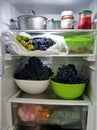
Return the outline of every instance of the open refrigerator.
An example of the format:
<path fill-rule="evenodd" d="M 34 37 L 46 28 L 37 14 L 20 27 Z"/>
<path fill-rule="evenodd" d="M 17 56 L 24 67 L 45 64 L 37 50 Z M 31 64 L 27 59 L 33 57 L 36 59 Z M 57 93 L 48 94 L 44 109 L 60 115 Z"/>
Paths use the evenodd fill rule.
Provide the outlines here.
<path fill-rule="evenodd" d="M 52 30 L 52 25 L 49 23 L 46 30 L 22 30 L 22 32 L 30 33 L 36 35 L 46 33 L 50 33 L 64 36 L 65 37 L 77 36 L 85 37 L 85 35 L 94 36 L 94 45 L 92 54 L 83 54 L 57 55 L 37 55 L 44 63 L 48 65 L 52 68 L 55 73 L 59 65 L 66 64 L 72 64 L 76 65 L 78 69 L 83 70 L 89 75 L 90 79 L 90 84 L 85 91 L 83 95 L 79 98 L 75 100 L 64 100 L 59 98 L 53 93 L 52 89 L 48 90 L 43 93 L 39 95 L 28 94 L 22 91 L 16 84 L 13 76 L 14 74 L 21 64 L 25 64 L 25 62 L 32 56 L 26 55 L 16 55 L 7 53 L 6 47 L 1 40 L 0 49 L 0 105 L 0 130 L 31 130 L 50 129 L 79 130 L 97 130 L 97 93 L 96 95 L 97 89 L 97 52 L 96 53 L 97 48 L 96 43 L 97 45 L 97 29 L 83 30 L 73 29 L 75 30 Z M 30 9 L 36 10 L 37 14 L 45 16 L 49 18 L 49 19 L 53 18 L 60 19 L 61 13 L 64 10 L 72 10 L 74 13 L 75 19 L 78 20 L 78 12 L 83 9 L 88 9 L 92 10 L 92 20 L 96 16 L 97 10 L 96 8 L 97 2 L 96 0 L 91 0 L 87 1 L 81 0 L 78 1 L 74 0 L 51 0 L 47 1 L 43 0 L 42 1 L 38 0 L 32 1 L 34 0 L 27 0 L 29 1 L 24 0 L 18 1 L 20 0 L 1 0 L 0 9 L 0 33 L 6 30 L 10 30 L 14 33 L 19 34 L 21 30 L 11 28 L 10 19 L 15 19 L 22 14 L 24 14 Z M 55 117 L 47 122 L 44 122 L 44 120 L 37 120 L 28 122 L 24 122 L 19 118 L 18 113 L 18 107 L 22 104 L 30 105 L 28 104 L 36 105 L 40 105 L 44 108 L 48 108 L 53 114 L 55 111 Z M 64 115 L 65 111 L 70 112 L 66 118 L 61 116 Z M 59 110 L 59 114 L 57 121 L 56 118 L 57 118 L 56 114 Z M 75 118 L 77 121 L 73 122 Z"/>

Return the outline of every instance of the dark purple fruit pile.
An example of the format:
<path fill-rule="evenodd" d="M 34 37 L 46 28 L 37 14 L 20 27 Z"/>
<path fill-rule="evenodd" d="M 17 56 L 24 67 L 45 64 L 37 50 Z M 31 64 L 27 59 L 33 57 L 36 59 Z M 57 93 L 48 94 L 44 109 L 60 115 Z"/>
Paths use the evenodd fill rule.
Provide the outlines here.
<path fill-rule="evenodd" d="M 73 84 L 88 83 L 89 81 L 89 77 L 82 73 L 78 72 L 76 68 L 75 69 L 75 65 L 71 64 L 67 64 L 69 65 L 63 65 L 60 67 L 59 67 L 56 75 L 54 79 L 52 79 L 56 82 L 69 84 Z"/>
<path fill-rule="evenodd" d="M 31 57 L 28 62 L 29 63 L 25 64 L 25 66 L 18 72 L 14 74 L 14 78 L 16 79 L 29 80 L 45 80 L 49 79 L 49 77 L 53 75 L 52 69 L 46 65 L 43 64 L 43 63 L 39 58 L 35 57 Z"/>
<path fill-rule="evenodd" d="M 38 38 L 33 38 L 32 46 L 33 44 L 35 46 L 35 50 L 43 50 L 43 51 L 48 49 L 50 47 L 56 43 L 50 38 L 42 38 L 36 37 Z"/>

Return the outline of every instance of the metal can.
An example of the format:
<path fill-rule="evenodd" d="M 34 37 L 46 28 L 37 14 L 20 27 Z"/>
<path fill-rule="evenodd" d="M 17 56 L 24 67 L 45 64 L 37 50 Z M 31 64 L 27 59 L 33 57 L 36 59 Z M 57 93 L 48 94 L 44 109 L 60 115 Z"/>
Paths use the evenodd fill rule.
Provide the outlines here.
<path fill-rule="evenodd" d="M 83 10 L 79 12 L 79 16 L 78 29 L 91 29 L 92 27 L 91 17 L 92 11 L 90 10 Z"/>
<path fill-rule="evenodd" d="M 67 10 L 69 11 L 63 11 L 61 15 L 61 29 L 74 29 L 74 20 L 73 11 Z"/>

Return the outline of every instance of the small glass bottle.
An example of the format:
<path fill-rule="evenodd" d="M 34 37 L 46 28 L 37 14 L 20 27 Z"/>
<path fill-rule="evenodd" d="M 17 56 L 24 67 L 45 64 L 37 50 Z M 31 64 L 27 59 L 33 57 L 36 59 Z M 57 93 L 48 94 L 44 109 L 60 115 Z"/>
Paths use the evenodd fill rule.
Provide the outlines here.
<path fill-rule="evenodd" d="M 74 29 L 74 20 L 73 11 L 68 11 L 70 10 L 66 11 L 63 11 L 61 15 L 61 29 Z"/>
<path fill-rule="evenodd" d="M 92 11 L 90 10 L 83 10 L 79 12 L 79 16 L 78 29 L 91 29 L 92 27 L 91 17 Z"/>
<path fill-rule="evenodd" d="M 60 28 L 61 24 L 61 20 L 52 20 L 52 29 L 60 29 L 61 27 Z"/>

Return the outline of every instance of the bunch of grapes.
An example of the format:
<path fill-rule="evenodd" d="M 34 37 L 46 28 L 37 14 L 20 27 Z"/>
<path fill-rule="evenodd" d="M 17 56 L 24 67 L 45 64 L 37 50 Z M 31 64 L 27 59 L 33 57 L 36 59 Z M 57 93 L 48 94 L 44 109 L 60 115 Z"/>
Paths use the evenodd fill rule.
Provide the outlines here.
<path fill-rule="evenodd" d="M 88 83 L 89 81 L 89 80 L 88 76 L 87 76 L 82 73 L 78 72 L 76 68 L 75 69 L 75 65 L 71 64 L 67 64 L 69 65 L 63 65 L 60 67 L 59 67 L 56 75 L 54 81 L 56 82 L 69 84 L 73 84 Z"/>
<path fill-rule="evenodd" d="M 39 58 L 35 57 L 31 57 L 28 62 L 29 63 L 25 64 L 25 66 L 18 72 L 14 74 L 14 78 L 19 79 L 21 79 L 24 80 L 22 79 L 27 80 L 45 80 L 49 79 L 50 76 L 53 75 L 52 69 L 46 65 L 43 64 L 43 63 Z"/>
<path fill-rule="evenodd" d="M 40 38 L 36 37 L 38 38 L 33 38 L 32 45 L 33 45 L 35 46 L 35 50 L 43 50 L 43 51 L 48 49 L 50 47 L 56 43 L 50 38 Z"/>

